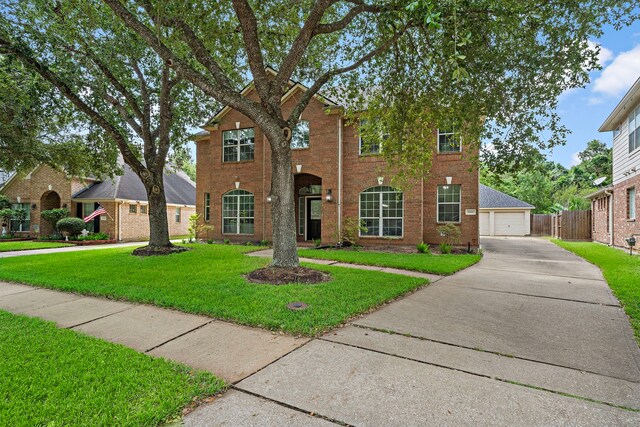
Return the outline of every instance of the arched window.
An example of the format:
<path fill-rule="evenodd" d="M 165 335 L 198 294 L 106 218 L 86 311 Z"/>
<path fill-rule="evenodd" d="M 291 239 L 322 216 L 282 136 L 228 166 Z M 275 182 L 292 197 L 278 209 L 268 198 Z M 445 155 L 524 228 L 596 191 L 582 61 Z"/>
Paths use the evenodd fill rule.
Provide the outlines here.
<path fill-rule="evenodd" d="M 248 191 L 242 190 L 234 190 L 223 195 L 222 206 L 223 230 L 223 234 L 254 234 L 254 195 Z"/>
<path fill-rule="evenodd" d="M 360 232 L 360 236 L 401 237 L 403 234 L 403 193 L 391 187 L 385 186 L 377 186 L 368 189 L 360 193 L 360 219 L 368 230 Z"/>

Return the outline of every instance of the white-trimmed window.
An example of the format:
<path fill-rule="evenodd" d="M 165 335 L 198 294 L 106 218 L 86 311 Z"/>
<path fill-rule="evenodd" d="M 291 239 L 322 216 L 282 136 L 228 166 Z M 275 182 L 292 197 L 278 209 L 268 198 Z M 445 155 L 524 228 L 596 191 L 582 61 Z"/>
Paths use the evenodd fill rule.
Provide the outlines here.
<path fill-rule="evenodd" d="M 223 234 L 254 234 L 254 195 L 248 191 L 242 190 L 234 190 L 224 194 L 222 202 Z"/>
<path fill-rule="evenodd" d="M 210 222 L 210 193 L 204 193 L 204 221 L 208 222 L 209 220 Z"/>
<path fill-rule="evenodd" d="M 309 147 L 309 121 L 305 120 L 300 120 L 292 132 L 292 137 L 290 143 L 290 149 L 301 149 Z"/>
<path fill-rule="evenodd" d="M 181 221 L 181 207 L 176 207 L 175 210 L 175 221 L 176 223 L 180 223 Z"/>
<path fill-rule="evenodd" d="M 360 219 L 367 231 L 361 231 L 360 236 L 395 237 L 402 237 L 403 233 L 403 193 L 391 187 L 385 186 L 378 186 L 367 189 L 360 194 Z"/>
<path fill-rule="evenodd" d="M 244 129 L 230 130 L 222 132 L 223 138 L 223 162 L 236 162 L 252 160 L 254 159 L 254 128 L 246 128 Z"/>
<path fill-rule="evenodd" d="M 129 204 L 129 213 L 132 214 L 137 214 L 137 205 L 135 204 Z"/>
<path fill-rule="evenodd" d="M 453 129 L 438 129 L 438 153 L 457 153 L 461 152 L 461 138 L 459 134 Z"/>
<path fill-rule="evenodd" d="M 627 189 L 627 219 L 631 220 L 635 220 L 636 218 L 636 187 L 632 187 Z"/>
<path fill-rule="evenodd" d="M 11 209 L 13 210 L 22 209 L 26 211 L 26 218 L 24 223 L 20 224 L 18 221 L 12 220 L 10 224 L 10 230 L 18 232 L 28 232 L 30 229 L 30 203 L 15 203 L 17 204 L 12 204 Z"/>
<path fill-rule="evenodd" d="M 628 129 L 629 153 L 633 152 L 640 147 L 640 105 L 629 115 L 628 120 Z"/>
<path fill-rule="evenodd" d="M 437 191 L 437 202 L 438 222 L 452 222 L 457 223 L 461 221 L 461 185 L 444 185 L 442 186 L 438 186 Z"/>
<path fill-rule="evenodd" d="M 141 205 L 140 208 L 140 214 L 145 215 L 148 213 L 148 206 L 146 205 Z"/>

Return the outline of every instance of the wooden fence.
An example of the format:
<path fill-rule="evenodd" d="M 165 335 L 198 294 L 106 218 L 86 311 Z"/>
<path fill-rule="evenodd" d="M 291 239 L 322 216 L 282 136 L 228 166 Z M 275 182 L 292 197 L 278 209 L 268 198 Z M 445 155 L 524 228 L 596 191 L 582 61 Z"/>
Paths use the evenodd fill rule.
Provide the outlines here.
<path fill-rule="evenodd" d="M 531 214 L 531 236 L 549 236 L 553 235 L 553 229 L 552 227 L 554 214 Z"/>
<path fill-rule="evenodd" d="M 565 210 L 555 214 L 532 214 L 531 219 L 531 235 L 536 236 L 552 236 L 563 240 L 592 241 L 592 218 L 590 210 L 578 211 L 569 211 Z"/>

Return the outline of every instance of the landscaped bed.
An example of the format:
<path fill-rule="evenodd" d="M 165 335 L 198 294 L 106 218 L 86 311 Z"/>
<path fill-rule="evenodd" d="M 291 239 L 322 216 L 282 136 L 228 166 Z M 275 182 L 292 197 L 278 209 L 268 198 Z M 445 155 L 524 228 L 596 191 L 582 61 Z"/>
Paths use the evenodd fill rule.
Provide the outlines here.
<path fill-rule="evenodd" d="M 223 381 L 206 372 L 202 372 L 171 362 L 144 355 L 120 345 L 110 343 L 68 330 L 56 328 L 53 323 L 0 311 L 0 397 L 0 418 L 2 425 L 12 426 L 31 425 L 53 426 L 74 425 L 88 425 L 154 426 L 180 416 L 183 409 L 199 399 L 218 393 L 226 387 Z"/>
<path fill-rule="evenodd" d="M 250 283 L 243 276 L 268 264 L 269 259 L 243 255 L 260 247 L 194 244 L 191 251 L 160 257 L 139 258 L 131 255 L 132 248 L 107 249 L 0 259 L 0 280 L 14 281 L 85 294 L 111 297 L 175 308 L 187 312 L 203 314 L 240 323 L 298 334 L 313 335 L 340 324 L 354 316 L 420 287 L 427 280 L 378 272 L 325 266 L 305 265 L 331 274 L 332 279 L 326 283 L 273 285 Z M 308 306 L 307 310 L 293 311 L 286 307 L 290 302 L 305 302 Z"/>
<path fill-rule="evenodd" d="M 298 251 L 300 257 L 330 260 L 334 260 L 347 263 L 403 269 L 441 275 L 449 275 L 468 267 L 478 262 L 482 256 L 475 254 L 442 254 L 438 255 L 415 253 L 400 253 L 380 252 L 346 249 L 302 249 Z"/>
<path fill-rule="evenodd" d="M 554 239 L 550 240 L 557 245 L 572 252 L 602 269 L 603 276 L 618 299 L 629 317 L 637 341 L 640 346 L 640 256 L 631 256 L 626 252 L 596 243 L 588 242 L 570 242 Z"/>
<path fill-rule="evenodd" d="M 57 248 L 71 246 L 73 246 L 69 244 L 43 241 L 20 241 L 6 242 L 0 241 L 0 252 L 17 251 L 29 250 L 44 249 Z"/>

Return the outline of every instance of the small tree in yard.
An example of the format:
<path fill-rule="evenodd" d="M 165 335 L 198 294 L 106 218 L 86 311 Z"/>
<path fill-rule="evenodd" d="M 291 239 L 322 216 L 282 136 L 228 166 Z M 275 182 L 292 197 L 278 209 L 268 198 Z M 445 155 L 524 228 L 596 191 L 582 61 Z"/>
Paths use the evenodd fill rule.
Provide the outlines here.
<path fill-rule="evenodd" d="M 461 231 L 459 227 L 451 223 L 438 227 L 437 230 L 438 233 L 441 237 L 441 242 L 439 246 L 442 253 L 450 253 L 452 250 L 454 245 L 461 243 Z"/>
<path fill-rule="evenodd" d="M 360 133 L 371 140 L 386 138 L 383 153 L 389 163 L 410 176 L 427 174 L 434 141 L 428 137 L 435 127 L 458 128 L 467 143 L 485 137 L 493 141 L 494 158 L 513 164 L 536 144 L 546 147 L 561 143 L 566 133 L 553 111 L 558 96 L 567 89 L 582 86 L 597 63 L 598 49 L 589 48 L 589 39 L 599 37 L 605 24 L 629 24 L 638 18 L 633 4 L 622 0 L 584 1 L 513 0 L 481 0 L 476 2 L 419 0 L 295 0 L 204 2 L 191 1 L 163 2 L 148 0 L 103 0 L 121 20 L 151 47 L 173 71 L 217 101 L 247 115 L 264 134 L 272 150 L 271 180 L 274 266 L 297 267 L 294 185 L 290 141 L 293 130 L 311 99 L 322 89 L 341 86 L 341 93 L 359 106 L 366 105 L 369 119 Z M 309 88 L 296 99 L 293 108 L 283 112 L 281 101 L 292 80 L 305 82 Z M 255 89 L 255 97 L 244 96 L 241 91 L 250 72 Z M 552 137 L 548 142 L 538 137 L 541 130 L 549 130 Z M 276 72 L 266 70 L 269 64 Z"/>
<path fill-rule="evenodd" d="M 210 225 L 204 225 L 199 223 L 201 215 L 197 214 L 191 214 L 188 219 L 189 224 L 188 229 L 189 239 L 189 243 L 193 243 L 197 237 L 199 235 L 203 232 L 209 231 L 213 231 L 214 227 Z"/>
<path fill-rule="evenodd" d="M 14 212 L 13 221 L 20 227 L 25 223 L 27 219 L 28 213 L 25 209 L 19 208 L 14 210 Z M 15 234 L 15 231 L 12 231 L 12 235 Z"/>
<path fill-rule="evenodd" d="M 65 237 L 67 241 L 69 236 L 76 236 L 84 230 L 85 226 L 83 219 L 79 218 L 71 217 L 61 219 L 57 222 L 56 227 Z"/>
<path fill-rule="evenodd" d="M 11 204 L 9 198 L 5 195 L 0 194 L 0 210 L 11 208 Z"/>
<path fill-rule="evenodd" d="M 5 235 L 8 229 L 11 234 L 10 228 L 10 224 L 13 217 L 15 213 L 16 212 L 9 208 L 5 208 L 5 209 L 0 210 L 0 224 L 2 227 L 2 234 Z"/>

